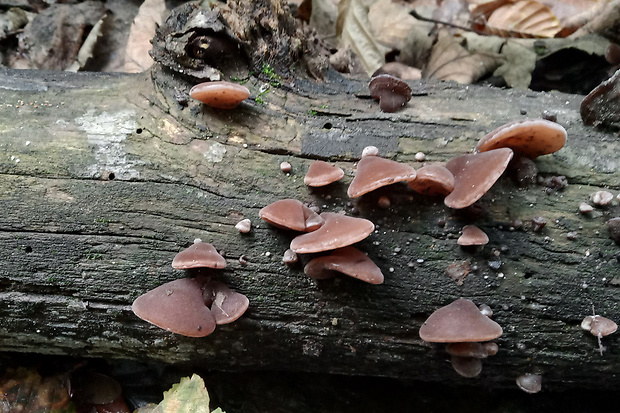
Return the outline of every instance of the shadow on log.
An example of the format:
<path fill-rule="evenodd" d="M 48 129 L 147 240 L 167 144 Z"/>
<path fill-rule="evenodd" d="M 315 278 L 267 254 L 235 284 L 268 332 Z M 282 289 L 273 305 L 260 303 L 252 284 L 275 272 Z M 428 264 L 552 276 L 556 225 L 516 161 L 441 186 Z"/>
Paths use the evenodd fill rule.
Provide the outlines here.
<path fill-rule="evenodd" d="M 320 83 L 297 71 L 278 72 L 293 59 L 269 57 L 271 70 L 250 74 L 261 67 L 258 57 L 247 53 L 247 85 L 252 97 L 234 111 L 212 109 L 184 98 L 192 84 L 182 72 L 158 65 L 143 75 L 121 75 L 0 70 L 0 143 L 4 157 L 0 163 L 0 197 L 4 212 L 0 217 L 0 351 L 10 351 L 153 360 L 199 365 L 219 370 L 281 370 L 411 378 L 459 383 L 480 383 L 489 387 L 512 387 L 517 376 L 530 371 L 543 374 L 546 389 L 581 387 L 611 388 L 619 384 L 620 335 L 603 338 L 607 350 L 601 358 L 596 339 L 578 326 L 594 305 L 598 314 L 618 320 L 619 248 L 608 237 L 604 222 L 620 213 L 618 203 L 585 216 L 578 213 L 578 204 L 601 188 L 619 189 L 618 138 L 583 126 L 579 114 L 580 97 L 558 93 L 540 93 L 433 82 L 410 82 L 415 97 L 399 112 L 385 115 L 368 95 L 367 80 L 348 79 L 329 71 Z M 400 183 L 352 201 L 345 193 L 363 147 L 375 144 L 381 155 L 419 167 L 413 156 L 421 150 L 430 162 L 441 162 L 470 151 L 484 134 L 509 120 L 540 116 L 544 110 L 555 111 L 569 135 L 565 149 L 535 161 L 542 176 L 565 175 L 570 185 L 560 192 L 537 186 L 519 188 L 503 177 L 480 202 L 477 218 L 446 208 L 440 200 L 424 199 Z M 220 277 L 232 288 L 250 297 L 250 308 L 242 319 L 201 340 L 177 336 L 135 318 L 129 306 L 138 295 L 163 283 L 191 274 L 172 270 L 171 259 L 196 238 L 213 243 L 229 261 Z M 381 267 L 385 283 L 376 287 L 346 278 L 316 282 L 304 276 L 301 266 L 288 268 L 280 261 L 293 236 L 259 221 L 258 210 L 282 198 L 294 198 L 331 212 L 355 213 L 376 223 L 378 230 L 359 246 Z M 430 313 L 460 296 L 491 307 L 505 334 L 498 340 L 499 353 L 486 361 L 480 378 L 466 380 L 455 375 L 443 350 L 420 341 L 417 330 Z M 345 179 L 324 189 L 307 189 L 302 179 L 313 159 L 329 160 L 345 170 Z M 455 242 L 462 227 L 473 222 L 489 235 L 490 243 L 478 252 L 463 251 Z M 474 269 L 460 287 L 445 274 L 449 265 L 467 260 Z M 543 232 L 533 232 L 528 222 L 536 215 L 548 219 Z M 241 234 L 233 226 L 245 217 L 255 224 L 250 234 Z M 381 194 L 392 200 L 388 210 L 376 207 Z M 294 169 L 287 175 L 278 166 L 287 160 Z M 518 230 L 511 225 L 517 218 L 526 224 Z"/>

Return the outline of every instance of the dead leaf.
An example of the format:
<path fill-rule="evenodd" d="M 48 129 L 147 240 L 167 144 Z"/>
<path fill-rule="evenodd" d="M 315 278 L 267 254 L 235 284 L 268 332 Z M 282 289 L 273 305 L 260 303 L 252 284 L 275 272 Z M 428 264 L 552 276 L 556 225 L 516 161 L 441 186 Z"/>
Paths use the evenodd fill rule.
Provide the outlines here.
<path fill-rule="evenodd" d="M 336 22 L 338 15 L 338 4 L 333 0 L 314 0 L 312 2 L 311 15 L 309 20 L 310 24 L 327 44 L 333 47 L 337 46 L 337 40 L 335 26 L 336 28 Z"/>
<path fill-rule="evenodd" d="M 98 39 L 101 34 L 101 30 L 104 22 L 108 14 L 104 14 L 98 22 L 94 25 L 81 47 L 77 55 L 75 61 L 65 70 L 72 72 L 76 72 L 81 69 L 85 66 L 89 59 L 93 57 L 93 53 Z"/>
<path fill-rule="evenodd" d="M 409 14 L 411 8 L 400 3 L 396 3 L 391 0 L 377 0 L 369 9 L 368 18 L 372 32 L 377 40 L 388 47 L 399 50 L 403 48 L 405 40 L 410 32 L 417 26 L 423 26 L 427 34 L 433 24 L 419 21 Z"/>
<path fill-rule="evenodd" d="M 488 33 L 504 37 L 554 37 L 562 28 L 558 19 L 548 7 L 534 0 L 523 0 L 515 3 L 506 4 L 494 10 L 487 20 L 484 26 L 484 30 Z"/>
<path fill-rule="evenodd" d="M 620 0 L 613 0 L 613 1 L 606 3 L 604 8 L 598 13 L 582 27 L 575 32 L 572 36 L 576 37 L 585 35 L 591 33 L 595 33 L 607 38 L 613 42 L 620 44 Z"/>
<path fill-rule="evenodd" d="M 124 71 L 128 73 L 135 73 L 144 71 L 152 66 L 153 61 L 148 52 L 152 47 L 150 40 L 154 37 L 157 26 L 161 24 L 166 10 L 165 0 L 145 0 L 140 7 L 137 15 L 133 21 L 129 36 L 125 53 Z"/>
<path fill-rule="evenodd" d="M 366 3 L 371 4 L 373 1 L 365 0 L 341 0 L 338 8 L 339 12 L 336 27 L 337 32 L 340 37 L 340 49 L 348 46 L 357 54 L 366 73 L 370 75 L 384 63 L 385 59 L 385 53 L 389 51 L 389 48 L 380 44 L 375 38 L 370 28 L 370 23 L 368 19 L 368 8 Z"/>
<path fill-rule="evenodd" d="M 210 398 L 202 378 L 195 374 L 190 378 L 186 377 L 181 379 L 179 383 L 173 385 L 171 389 L 164 393 L 164 398 L 161 403 L 151 411 L 155 413 L 210 413 L 209 404 Z M 218 408 L 212 413 L 224 413 Z"/>
<path fill-rule="evenodd" d="M 476 82 L 479 78 L 493 71 L 500 65 L 501 61 L 498 57 L 491 54 L 476 53 L 472 54 L 463 47 L 445 30 L 440 30 L 437 42 L 433 47 L 429 61 L 422 73 L 422 78 L 433 78 L 443 80 L 452 80 L 460 83 L 467 84 Z"/>

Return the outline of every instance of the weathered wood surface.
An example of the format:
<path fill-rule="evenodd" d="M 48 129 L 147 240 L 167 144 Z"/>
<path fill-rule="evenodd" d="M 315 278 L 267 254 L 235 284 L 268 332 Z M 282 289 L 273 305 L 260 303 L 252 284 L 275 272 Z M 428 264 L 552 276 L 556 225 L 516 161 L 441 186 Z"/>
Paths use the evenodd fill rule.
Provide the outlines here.
<path fill-rule="evenodd" d="M 0 71 L 0 246 L 0 350 L 183 362 L 224 370 L 283 369 L 452 381 L 456 383 L 482 382 L 487 386 L 513 386 L 516 375 L 534 370 L 545 374 L 545 387 L 611 387 L 619 384 L 620 352 L 618 335 L 605 338 L 606 354 L 599 355 L 595 338 L 579 329 L 581 319 L 593 311 L 617 320 L 620 312 L 612 279 L 620 274 L 619 249 L 608 237 L 604 222 L 619 213 L 617 204 L 588 217 L 577 214 L 577 204 L 599 188 L 619 189 L 618 138 L 583 126 L 579 117 L 580 97 L 557 93 L 545 94 L 442 83 L 411 83 L 416 95 L 403 111 L 393 114 L 380 113 L 377 103 L 354 94 L 366 94 L 366 83 L 333 76 L 325 83 L 302 81 L 271 86 L 260 105 L 251 99 L 234 111 L 211 110 L 192 102 L 184 109 L 175 102 L 173 86 L 184 82 L 155 70 L 152 75 L 109 75 Z M 376 209 L 376 193 L 352 203 L 345 194 L 362 147 L 374 143 L 385 156 L 415 165 L 414 154 L 422 150 L 430 161 L 443 161 L 470 150 L 484 133 L 510 120 L 521 118 L 523 110 L 535 118 L 545 110 L 558 111 L 558 121 L 570 132 L 567 146 L 558 153 L 536 161 L 543 174 L 566 175 L 570 184 L 564 191 L 548 194 L 539 186 L 519 190 L 505 177 L 480 202 L 486 212 L 475 222 L 489 234 L 490 242 L 480 253 L 465 252 L 455 244 L 460 228 L 472 220 L 433 201 L 415 196 L 402 184 L 378 192 L 391 196 L 392 208 Z M 226 256 L 229 266 L 218 275 L 252 301 L 245 317 L 203 339 L 187 338 L 165 332 L 136 318 L 129 309 L 133 299 L 150 288 L 187 275 L 170 267 L 173 256 L 197 237 L 212 243 Z M 384 270 L 386 283 L 376 287 L 345 278 L 317 283 L 305 277 L 300 266 L 290 269 L 279 262 L 293 235 L 259 222 L 258 209 L 287 196 L 318 205 L 324 211 L 353 211 L 379 225 L 377 232 L 359 246 Z M 433 310 L 460 296 L 490 305 L 504 330 L 498 355 L 486 360 L 481 378 L 466 381 L 453 372 L 442 350 L 421 342 L 416 330 Z M 321 190 L 308 190 L 302 178 L 312 159 L 331 159 L 347 172 L 342 182 Z M 466 259 L 479 267 L 459 287 L 444 274 L 448 264 Z M 532 233 L 526 221 L 538 214 L 549 220 L 542 234 Z M 233 227 L 242 218 L 250 218 L 256 227 L 244 236 Z M 499 271 L 489 267 L 493 249 L 501 250 Z M 255 98 L 264 82 L 252 77 L 247 84 Z M 509 231 L 509 222 L 516 217 L 526 222 L 524 230 Z M 279 170 L 282 160 L 294 165 L 290 177 Z M 578 232 L 577 240 L 566 240 L 568 231 Z M 448 221 L 444 229 L 436 225 L 439 218 Z M 237 261 L 244 254 L 248 264 Z"/>

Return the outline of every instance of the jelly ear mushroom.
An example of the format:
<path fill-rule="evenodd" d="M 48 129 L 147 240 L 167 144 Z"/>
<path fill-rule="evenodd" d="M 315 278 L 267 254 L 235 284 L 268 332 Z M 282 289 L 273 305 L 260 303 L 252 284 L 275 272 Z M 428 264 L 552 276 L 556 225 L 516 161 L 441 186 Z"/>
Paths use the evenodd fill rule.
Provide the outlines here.
<path fill-rule="evenodd" d="M 172 264 L 173 268 L 178 269 L 205 268 L 209 268 L 222 269 L 226 267 L 226 260 L 220 255 L 212 244 L 203 242 L 199 239 L 196 239 L 193 245 L 178 253 L 174 258 Z"/>
<path fill-rule="evenodd" d="M 224 109 L 231 109 L 236 107 L 244 100 L 248 98 L 250 94 L 248 88 L 239 84 L 223 81 L 208 82 L 201 83 L 191 88 L 190 93 L 191 97 L 198 100 L 207 105 L 215 108 Z"/>
<path fill-rule="evenodd" d="M 420 329 L 419 334 L 422 340 L 427 342 L 446 343 L 471 342 L 480 342 L 494 340 L 502 335 L 502 328 L 495 322 L 482 314 L 478 308 L 472 301 L 465 299 L 458 299 L 452 303 L 437 310 L 427 319 Z"/>
<path fill-rule="evenodd" d="M 457 239 L 457 244 L 463 246 L 477 246 L 486 245 L 489 241 L 488 235 L 481 230 L 481 229 L 474 225 L 465 225 L 462 230 L 462 235 Z"/>
<path fill-rule="evenodd" d="M 372 284 L 380 284 L 384 282 L 384 277 L 380 269 L 366 254 L 354 247 L 349 246 L 335 250 L 332 254 L 315 258 L 308 262 L 304 268 L 305 273 L 312 278 L 321 279 L 332 278 L 335 272 L 339 272 L 366 282 Z"/>
<path fill-rule="evenodd" d="M 411 98 L 411 89 L 407 83 L 398 78 L 388 74 L 382 74 L 372 78 L 369 84 L 370 93 L 373 98 L 379 100 L 379 104 L 381 111 L 390 113 L 396 111 L 405 105 Z"/>
<path fill-rule="evenodd" d="M 184 278 L 164 284 L 138 297 L 132 304 L 132 310 L 138 317 L 163 329 L 189 337 L 203 337 L 212 333 L 217 325 L 211 310 L 204 304 L 203 293 L 200 284 L 193 279 Z"/>
<path fill-rule="evenodd" d="M 209 279 L 202 283 L 203 297 L 205 305 L 209 306 L 217 325 L 226 324 L 233 322 L 243 315 L 249 306 L 249 301 L 246 296 L 231 289 L 222 282 L 213 279 Z"/>
<path fill-rule="evenodd" d="M 408 184 L 412 190 L 421 194 L 429 196 L 438 196 L 436 195 L 446 196 L 454 190 L 455 184 L 455 179 L 453 174 L 445 167 L 441 165 L 427 165 L 417 170 L 415 179 L 408 182 Z"/>
<path fill-rule="evenodd" d="M 446 167 L 455 176 L 455 188 L 444 200 L 445 205 L 451 208 L 460 209 L 470 206 L 485 194 L 499 178 L 507 167 L 513 156 L 513 151 L 509 148 L 501 148 L 475 154 L 464 155 L 456 157 L 447 162 Z"/>
<path fill-rule="evenodd" d="M 526 119 L 508 123 L 496 129 L 488 134 L 479 141 L 476 147 L 476 152 L 484 152 L 495 149 L 502 148 L 511 148 L 515 153 L 532 159 L 542 155 L 553 153 L 562 148 L 565 144 L 567 136 L 566 130 L 560 124 L 543 119 Z"/>
<path fill-rule="evenodd" d="M 347 246 L 363 240 L 374 231 L 374 224 L 370 221 L 365 219 L 346 216 L 341 214 L 325 212 L 319 215 L 326 221 L 323 225 L 315 231 L 298 236 L 291 241 L 290 249 L 297 253 L 313 253 L 326 251 Z"/>
<path fill-rule="evenodd" d="M 542 388 L 542 376 L 538 374 L 527 373 L 517 377 L 516 382 L 517 386 L 522 390 L 527 393 L 532 394 L 538 393 Z"/>
<path fill-rule="evenodd" d="M 317 160 L 311 164 L 304 178 L 304 182 L 307 186 L 316 187 L 325 186 L 341 179 L 344 175 L 344 171 L 340 168 L 323 161 Z"/>
<path fill-rule="evenodd" d="M 263 208 L 259 212 L 260 218 L 269 223 L 279 228 L 305 232 L 314 231 L 322 226 L 324 222 L 323 218 L 299 201 L 294 199 L 284 199 L 273 203 Z"/>
<path fill-rule="evenodd" d="M 349 197 L 354 198 L 359 197 L 380 187 L 403 181 L 410 181 L 416 179 L 416 172 L 414 168 L 408 165 L 376 156 L 365 156 L 358 163 L 354 178 L 351 183 L 347 191 Z"/>

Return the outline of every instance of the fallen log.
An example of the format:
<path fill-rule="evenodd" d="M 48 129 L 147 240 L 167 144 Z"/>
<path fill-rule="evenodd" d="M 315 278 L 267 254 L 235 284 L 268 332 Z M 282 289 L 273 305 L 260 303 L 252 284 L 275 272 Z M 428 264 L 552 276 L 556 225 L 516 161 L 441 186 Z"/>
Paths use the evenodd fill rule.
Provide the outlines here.
<path fill-rule="evenodd" d="M 620 214 L 617 203 L 585 215 L 578 212 L 578 204 L 600 189 L 619 190 L 618 138 L 584 126 L 579 115 L 580 96 L 500 89 L 433 82 L 410 82 L 415 97 L 399 112 L 385 115 L 368 95 L 367 80 L 348 79 L 330 71 L 322 82 L 300 75 L 280 76 L 269 70 L 246 77 L 251 98 L 234 110 L 211 109 L 185 98 L 192 83 L 180 73 L 159 65 L 141 76 L 1 70 L 0 140 L 4 154 L 0 167 L 0 189 L 3 211 L 0 217 L 0 350 L 188 363 L 218 370 L 286 370 L 481 383 L 489 387 L 514 386 L 515 377 L 527 372 L 543 373 L 546 388 L 594 387 L 611 388 L 620 380 L 614 373 L 620 362 L 617 336 L 602 339 L 607 350 L 601 357 L 596 338 L 580 329 L 580 321 L 593 312 L 618 320 L 619 249 L 608 236 L 605 221 Z M 383 156 L 419 167 L 414 154 L 424 151 L 427 161 L 443 161 L 470 151 L 484 134 L 509 120 L 540 116 L 545 111 L 555 112 L 570 136 L 563 150 L 536 160 L 541 176 L 566 176 L 569 186 L 559 191 L 536 185 L 521 189 L 504 176 L 471 212 L 447 209 L 440 200 L 422 198 L 400 183 L 352 201 L 345 193 L 363 148 L 375 144 Z M 249 312 L 234 324 L 219 326 L 211 336 L 198 339 L 171 334 L 136 318 L 129 307 L 137 296 L 163 283 L 189 275 L 171 268 L 172 257 L 196 238 L 213 243 L 229 263 L 217 276 L 250 299 Z M 304 275 L 302 265 L 290 268 L 280 262 L 294 235 L 259 221 L 258 209 L 282 198 L 295 198 L 326 211 L 354 214 L 374 221 L 378 230 L 359 245 L 382 269 L 386 282 L 377 286 L 342 278 L 316 282 Z M 418 329 L 431 312 L 461 296 L 491 307 L 504 332 L 497 355 L 486 360 L 479 379 L 463 379 L 454 373 L 443 350 L 419 340 Z M 345 169 L 345 179 L 322 189 L 307 189 L 302 179 L 313 159 L 325 159 Z M 473 222 L 487 233 L 491 242 L 480 251 L 465 251 L 455 243 L 462 227 Z M 465 261 L 473 268 L 460 286 L 446 275 L 447 267 Z M 243 218 L 252 219 L 253 231 L 243 235 L 233 226 Z M 548 221 L 542 232 L 534 232 L 529 221 L 539 215 Z M 377 201 L 383 195 L 390 197 L 390 208 L 378 208 Z M 293 165 L 289 175 L 278 168 L 283 160 Z"/>

